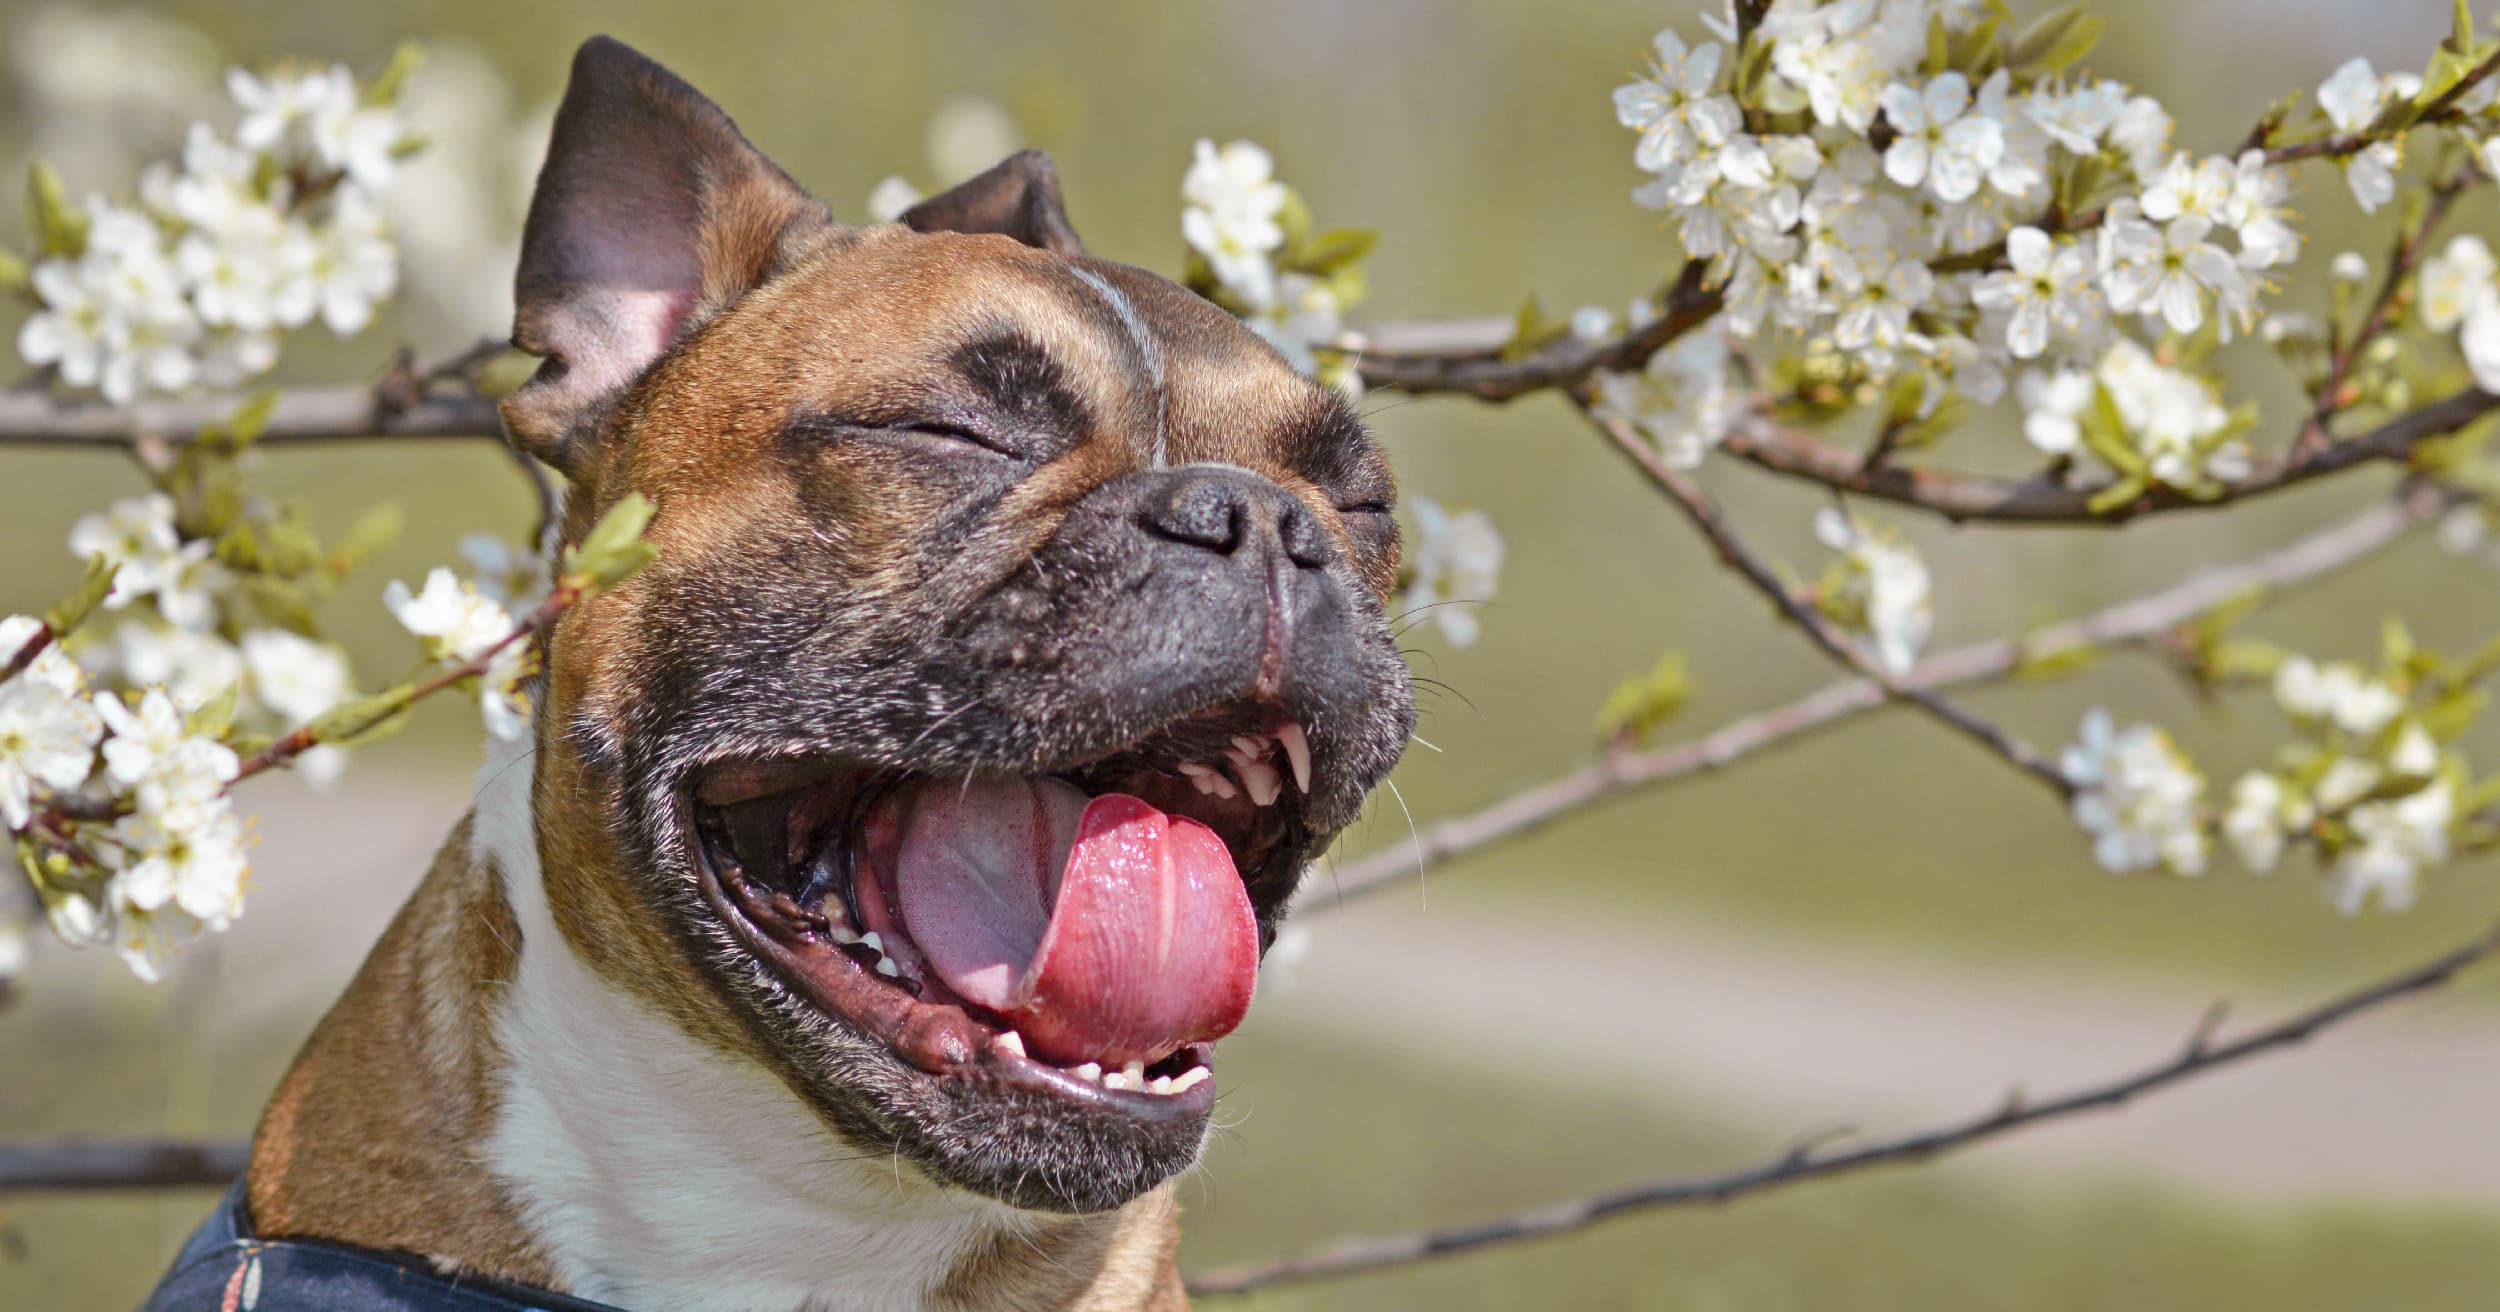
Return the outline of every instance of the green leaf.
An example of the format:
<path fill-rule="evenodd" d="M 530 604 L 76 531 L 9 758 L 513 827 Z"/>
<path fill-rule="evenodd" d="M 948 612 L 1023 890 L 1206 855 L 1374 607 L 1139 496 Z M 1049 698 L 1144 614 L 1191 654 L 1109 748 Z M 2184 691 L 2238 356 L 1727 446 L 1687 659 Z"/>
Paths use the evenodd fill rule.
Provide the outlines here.
<path fill-rule="evenodd" d="M 1951 35 L 1942 12 L 1931 13 L 1926 35 L 1926 55 L 1922 71 L 1932 76 L 1942 73 L 1951 66 Z"/>
<path fill-rule="evenodd" d="M 242 683 L 238 680 L 227 685 L 224 690 L 186 717 L 186 725 L 192 733 L 214 739 L 222 739 L 232 728 L 240 702 Z"/>
<path fill-rule="evenodd" d="M 2106 650 L 2095 644 L 2083 643 L 2045 651 L 2036 651 L 2026 646 L 2021 652 L 2012 676 L 2019 680 L 2036 682 L 2061 678 L 2087 670 L 2101 664 L 2107 656 Z"/>
<path fill-rule="evenodd" d="M 2026 65 L 2042 58 L 2062 40 L 2075 25 L 2087 16 L 2085 5 L 2079 1 L 2048 12 L 2024 27 L 2007 50 L 2007 63 L 2017 66 Z"/>
<path fill-rule="evenodd" d="M 262 435 L 282 395 L 278 389 L 270 388 L 258 392 L 241 403 L 225 420 L 221 430 L 225 439 L 236 450 L 248 447 Z"/>
<path fill-rule="evenodd" d="M 344 576 L 396 540 L 404 525 L 404 512 L 398 503 L 385 501 L 368 508 L 353 522 L 331 554 L 329 568 L 334 576 Z"/>
<path fill-rule="evenodd" d="M 2447 47 L 2461 55 L 2470 54 L 2475 44 L 2475 24 L 2471 10 L 2471 0 L 2455 0 L 2452 18 L 2452 31 Z"/>
<path fill-rule="evenodd" d="M 2391 614 L 2383 619 L 2381 633 L 2381 661 L 2384 668 L 2390 672 L 2401 670 L 2411 662 L 2418 649 L 2418 644 L 2401 618 Z"/>
<path fill-rule="evenodd" d="M 1568 322 L 1550 317 L 1538 296 L 1531 294 L 1514 314 L 1512 337 L 1499 349 L 1501 359 L 1514 362 L 1527 359 L 1548 344 L 1568 332 Z"/>
<path fill-rule="evenodd" d="M 1643 744 L 1689 704 L 1696 690 L 1683 652 L 1670 650 L 1651 670 L 1623 682 L 1610 694 L 1596 721 L 1601 738 L 1610 741 L 1627 736 Z"/>
<path fill-rule="evenodd" d="M 2419 716 L 2424 729 L 2436 740 L 2443 743 L 2455 742 L 2470 731 L 2488 706 L 2490 695 L 2480 688 L 2462 687 L 2453 690 L 2424 709 Z"/>
<path fill-rule="evenodd" d="M 45 613 L 44 621 L 57 641 L 65 639 L 79 628 L 110 593 L 119 565 L 99 555 L 90 557 L 80 581 L 73 591 Z"/>
<path fill-rule="evenodd" d="M 414 699 L 413 685 L 403 684 L 386 691 L 345 703 L 318 717 L 308 726 L 318 743 L 354 747 L 396 732 L 406 724 L 408 709 Z"/>
<path fill-rule="evenodd" d="M 26 230 L 38 241 L 43 254 L 71 258 L 81 256 L 85 249 L 89 222 L 85 213 L 68 199 L 60 175 L 46 162 L 38 159 L 29 166 L 26 199 Z"/>
<path fill-rule="evenodd" d="M 1314 224 L 1312 213 L 1307 204 L 1297 191 L 1287 187 L 1284 200 L 1276 220 L 1285 238 L 1285 249 L 1289 251 L 1297 248 L 1308 239 Z"/>
<path fill-rule="evenodd" d="M 362 98 L 365 105 L 372 107 L 386 107 L 394 105 L 404 90 L 408 78 L 423 61 L 423 53 L 418 43 L 407 41 L 397 46 L 389 60 L 367 83 Z"/>
<path fill-rule="evenodd" d="M 240 574 L 233 583 L 260 617 L 274 625 L 307 637 L 320 637 L 317 621 L 303 587 L 295 582 L 262 574 Z"/>
<path fill-rule="evenodd" d="M 658 547 L 641 539 L 645 529 L 656 510 L 655 504 L 637 492 L 615 502 L 577 546 L 566 551 L 564 575 L 582 575 L 588 591 L 602 591 L 630 577 L 656 558 Z"/>
<path fill-rule="evenodd" d="M 2107 24 L 2100 16 L 2086 14 L 2078 18 L 2038 59 L 2038 64 L 2048 72 L 2060 72 L 2084 59 L 2097 45 Z"/>
<path fill-rule="evenodd" d="M 2125 422 L 2107 386 L 2096 386 L 2093 407 L 2079 425 L 2082 439 L 2087 449 L 2120 474 L 2135 476 L 2143 484 L 2148 466 L 2143 457 L 2127 439 Z"/>
<path fill-rule="evenodd" d="M 1329 230 L 1315 236 L 1298 255 L 1294 263 L 1297 269 L 1318 276 L 1326 276 L 1365 258 L 1376 246 L 1380 236 L 1378 230 L 1342 228 Z"/>
<path fill-rule="evenodd" d="M 2149 490 L 2150 480 L 2141 474 L 2128 474 L 2088 500 L 2087 509 L 2094 514 L 2107 514 L 2136 500 Z"/>
<path fill-rule="evenodd" d="M 11 295 L 25 294 L 31 290 L 31 266 L 25 258 L 5 249 L 0 249 L 0 294 Z"/>

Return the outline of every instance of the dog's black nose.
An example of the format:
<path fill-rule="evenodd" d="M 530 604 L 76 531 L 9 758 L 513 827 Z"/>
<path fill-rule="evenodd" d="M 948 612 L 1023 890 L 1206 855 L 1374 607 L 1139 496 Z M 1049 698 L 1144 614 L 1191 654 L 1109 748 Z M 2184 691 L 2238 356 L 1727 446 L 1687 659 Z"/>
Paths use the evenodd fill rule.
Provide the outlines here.
<path fill-rule="evenodd" d="M 1272 546 L 1295 564 L 1307 568 L 1322 568 L 1332 560 L 1333 545 L 1316 517 L 1303 502 L 1269 480 L 1238 468 L 1200 465 L 1159 472 L 1160 485 L 1145 495 L 1139 516 L 1144 527 L 1158 537 L 1229 556 L 1249 546 Z"/>

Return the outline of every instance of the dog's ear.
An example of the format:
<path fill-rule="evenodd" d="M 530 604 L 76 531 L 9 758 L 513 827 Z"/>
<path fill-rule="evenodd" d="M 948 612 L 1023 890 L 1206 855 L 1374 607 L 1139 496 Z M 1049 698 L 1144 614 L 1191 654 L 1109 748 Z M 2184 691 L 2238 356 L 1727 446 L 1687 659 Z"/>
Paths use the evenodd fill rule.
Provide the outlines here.
<path fill-rule="evenodd" d="M 535 377 L 501 404 L 515 444 L 578 480 L 588 470 L 597 432 L 616 398 L 671 346 L 769 276 L 794 241 L 831 224 L 829 212 L 751 145 L 719 107 L 662 67 L 614 39 L 594 36 L 578 50 L 526 220 L 516 283 L 515 346 L 545 357 Z"/>
<path fill-rule="evenodd" d="M 1084 248 L 1064 210 L 1054 164 L 1047 153 L 1029 148 L 1015 153 L 981 174 L 949 190 L 920 201 L 902 214 L 899 221 L 919 232 L 993 233 L 1009 236 L 1025 244 L 1065 256 L 1084 255 Z"/>

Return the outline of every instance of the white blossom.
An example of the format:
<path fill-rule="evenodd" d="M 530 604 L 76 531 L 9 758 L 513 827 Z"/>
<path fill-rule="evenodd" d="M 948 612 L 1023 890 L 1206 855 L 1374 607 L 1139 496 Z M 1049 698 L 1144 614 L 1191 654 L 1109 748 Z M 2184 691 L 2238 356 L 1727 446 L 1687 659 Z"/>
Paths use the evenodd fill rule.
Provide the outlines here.
<path fill-rule="evenodd" d="M 2232 190 L 2223 212 L 2222 221 L 2236 230 L 2240 248 L 2237 259 L 2244 268 L 2259 270 L 2287 265 L 2298 257 L 2302 236 L 2291 222 L 2292 212 L 2286 207 L 2292 191 L 2291 175 L 2284 168 L 2268 166 L 2262 149 L 2243 152 L 2232 169 Z"/>
<path fill-rule="evenodd" d="M 459 661 L 471 661 L 508 636 L 516 626 L 506 610 L 447 568 L 437 567 L 430 572 L 422 592 L 413 594 L 404 582 L 395 579 L 385 587 L 385 604 L 402 626 L 440 656 Z"/>
<path fill-rule="evenodd" d="M 115 637 L 123 680 L 136 687 L 162 687 L 181 708 L 196 709 L 215 699 L 243 678 L 245 670 L 242 658 L 235 648 L 213 633 L 178 628 L 161 629 L 142 623 L 125 623 L 118 628 Z"/>
<path fill-rule="evenodd" d="M 344 65 L 260 76 L 239 68 L 228 71 L 228 92 L 245 113 L 235 132 L 238 142 L 252 150 L 272 152 L 282 163 L 314 166 L 343 174 L 358 188 L 380 188 L 388 183 L 394 170 L 396 149 L 404 134 L 390 109 L 364 105 L 352 74 Z"/>
<path fill-rule="evenodd" d="M 253 696 L 265 707 L 291 725 L 303 724 L 334 708 L 349 695 L 349 672 L 345 656 L 335 647 L 283 629 L 256 629 L 244 634 L 239 645 L 243 663 L 250 676 Z"/>
<path fill-rule="evenodd" d="M 2217 295 L 2225 320 L 2250 308 L 2254 296 L 2243 272 L 2229 254 L 2206 240 L 2215 227 L 2210 219 L 2185 214 L 2159 226 L 2134 214 L 2133 207 L 2123 202 L 2113 205 L 2102 233 L 2101 259 L 2104 282 L 2113 310 L 2160 318 L 2175 332 L 2192 333 L 2204 322 L 2206 293 Z"/>
<path fill-rule="evenodd" d="M 1593 409 L 1599 415 L 1632 425 L 1655 443 L 1665 463 L 1675 469 L 1693 469 L 1726 438 L 1744 409 L 1744 397 L 1731 381 L 1732 351 L 1725 337 L 1712 326 L 1693 330 L 1651 357 L 1639 372 L 1602 372 L 1596 379 L 1597 399 Z"/>
<path fill-rule="evenodd" d="M 125 908 L 151 914 L 171 905 L 210 930 L 223 930 L 242 910 L 243 883 L 248 867 L 242 822 L 223 804 L 194 813 L 140 812 L 117 823 L 114 836 L 136 856 L 111 882 Z"/>
<path fill-rule="evenodd" d="M 2392 99 L 2409 97 L 2419 90 L 2419 80 L 2408 74 L 2377 75 L 2366 57 L 2355 57 L 2342 65 L 2317 89 L 2317 103 L 2339 133 L 2356 134 L 2369 128 Z M 2348 184 L 2363 212 L 2374 212 L 2394 197 L 2395 185 L 2394 172 L 2401 162 L 2401 148 L 2393 141 L 2381 141 L 2353 153 L 2343 164 Z"/>
<path fill-rule="evenodd" d="M 2059 248 L 2049 235 L 2036 227 L 2016 227 L 2006 238 L 2010 271 L 1986 275 L 1973 291 L 1973 301 L 1982 309 L 2007 313 L 2006 348 L 2017 360 L 2037 357 L 2047 349 L 2053 331 L 2077 329 L 2090 309 L 2093 287 L 2093 260 L 2081 244 Z"/>
<path fill-rule="evenodd" d="M 2290 797 L 2278 777 L 2260 770 L 2243 775 L 2233 786 L 2229 807 L 2220 819 L 2220 832 L 2243 864 L 2260 874 L 2276 866 L 2286 845 L 2288 828 L 2305 827 L 2309 819 L 2307 804 Z"/>
<path fill-rule="evenodd" d="M 2286 712 L 2298 718 L 2330 721 L 2350 734 L 2366 736 L 2377 733 L 2404 710 L 2404 697 L 2391 686 L 2364 675 L 2356 665 L 2342 661 L 2321 665 L 2305 655 L 2288 656 L 2278 668 L 2272 686 L 2274 698 Z"/>
<path fill-rule="evenodd" d="M 28 823 L 33 789 L 66 790 L 82 784 L 90 773 L 101 725 L 83 698 L 44 679 L 17 677 L 0 684 L 0 818 L 10 830 L 22 828 Z"/>
<path fill-rule="evenodd" d="M 2042 88 L 2021 99 L 2022 111 L 2059 146 L 2080 157 L 2098 154 L 2103 139 L 2126 110 L 2133 95 L 2123 84 L 2105 80 L 2088 85 L 2079 85 L 2069 90 Z"/>
<path fill-rule="evenodd" d="M 1923 89 L 1899 82 L 1886 87 L 1879 99 L 1886 118 L 1898 135 L 1884 155 L 1886 177 L 1902 187 L 1917 187 L 1924 181 L 1940 200 L 1961 201 L 1974 195 L 2005 149 L 2004 122 L 1984 115 L 1970 114 L 1971 92 L 1966 76 L 1950 70 L 1931 79 Z"/>
<path fill-rule="evenodd" d="M 2404 797 L 2355 807 L 2348 818 L 2355 840 L 2338 856 L 2331 895 L 2345 915 L 2356 914 L 2374 900 L 2390 912 L 2408 909 L 2416 899 L 2422 870 L 2446 862 L 2450 852 L 2450 827 L 2455 823 L 2456 797 L 2449 782 L 2441 778 Z"/>
<path fill-rule="evenodd" d="M 1879 536 L 1836 507 L 1824 507 L 1813 521 L 1817 538 L 1844 558 L 1843 596 L 1835 599 L 1862 617 L 1857 627 L 1873 641 L 1877 662 L 1893 676 L 1907 674 L 1933 631 L 1934 614 L 1931 576 L 1923 560 L 1906 544 Z"/>
<path fill-rule="evenodd" d="M 2244 442 L 2221 440 L 2231 420 L 2211 383 L 2164 365 L 2133 340 L 2120 339 L 2105 356 L 2095 376 L 2109 396 L 2135 447 L 2144 455 L 2155 478 L 2172 487 L 2192 487 L 2208 479 L 2230 482 L 2247 475 L 2248 460 Z"/>
<path fill-rule="evenodd" d="M 922 193 L 908 180 L 898 175 L 889 175 L 878 183 L 870 192 L 865 203 L 867 212 L 874 221 L 884 223 L 899 222 L 904 213 L 922 200 Z"/>
<path fill-rule="evenodd" d="M 2460 336 L 2461 349 L 2477 385 L 2486 392 L 2500 393 L 2500 293 L 2479 298 L 2468 311 Z"/>
<path fill-rule="evenodd" d="M 2463 233 L 2451 239 L 2443 251 L 2421 262 L 2418 284 L 2418 307 L 2424 326 L 2435 332 L 2445 333 L 2457 329 L 2479 302 L 2500 296 L 2500 266 L 2482 237 Z"/>
<path fill-rule="evenodd" d="M 2081 369 L 2062 369 L 2050 372 L 2034 371 L 2025 373 L 2017 382 L 2018 403 L 2025 412 L 2024 435 L 2029 442 L 2042 452 L 2056 457 L 2074 454 L 2081 442 L 2081 416 L 2094 402 L 2098 385 L 2092 373 Z"/>
<path fill-rule="evenodd" d="M 1472 646 L 1481 628 L 1472 608 L 1495 595 L 1506 546 L 1488 515 L 1476 509 L 1453 514 L 1428 498 L 1411 498 L 1410 513 L 1415 532 L 1413 545 L 1406 558 L 1409 578 L 1401 605 L 1407 617 L 1425 613 L 1455 647 Z"/>
<path fill-rule="evenodd" d="M 2204 869 L 2208 844 L 2198 815 L 2205 780 L 2160 729 L 2143 723 L 2117 731 L 2107 711 L 2096 706 L 2083 717 L 2078 740 L 2061 754 L 2061 770 L 2076 790 L 2071 810 L 2077 823 L 2094 837 L 2094 858 L 2105 868 L 2120 873 L 2163 866 L 2178 874 L 2197 875 Z"/>
<path fill-rule="evenodd" d="M 71 696 L 83 696 L 84 673 L 55 640 L 47 643 L 15 678 L 39 683 Z M 17 656 L 42 627 L 42 622 L 33 616 L 11 615 L 0 619 L 0 664 L 6 664 Z"/>
<path fill-rule="evenodd" d="M 1183 178 L 1183 238 L 1207 260 L 1218 281 L 1256 308 L 1274 301 L 1272 255 L 1285 241 L 1279 217 L 1287 201 L 1287 188 L 1275 179 L 1272 156 L 1253 142 L 1235 141 L 1220 147 L 1203 138 L 1196 143 L 1194 162 Z"/>

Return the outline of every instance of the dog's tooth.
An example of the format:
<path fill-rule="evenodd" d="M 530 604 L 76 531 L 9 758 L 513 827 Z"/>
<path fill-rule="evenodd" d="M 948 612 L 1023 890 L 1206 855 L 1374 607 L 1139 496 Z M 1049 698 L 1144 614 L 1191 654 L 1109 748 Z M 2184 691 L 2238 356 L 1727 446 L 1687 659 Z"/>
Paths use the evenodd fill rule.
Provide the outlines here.
<path fill-rule="evenodd" d="M 1169 1095 L 1172 1091 L 1172 1081 L 1170 1076 L 1158 1076 L 1147 1083 L 1147 1091 L 1157 1095 Z"/>
<path fill-rule="evenodd" d="M 1298 792 L 1308 795 L 1312 774 L 1310 750 L 1305 733 L 1299 723 L 1289 721 L 1274 732 L 1275 739 L 1284 749 Z"/>
<path fill-rule="evenodd" d="M 1261 807 L 1272 805 L 1281 795 L 1282 781 L 1278 771 L 1265 761 L 1237 761 L 1236 768 L 1240 776 L 1243 789 L 1248 792 L 1255 804 Z"/>
<path fill-rule="evenodd" d="M 1026 1048 L 1019 1032 L 1012 1030 L 1008 1030 L 997 1035 L 992 1042 L 992 1046 L 999 1051 L 1021 1058 L 1027 1056 Z"/>
<path fill-rule="evenodd" d="M 837 945 L 846 946 L 856 944 L 862 941 L 861 936 L 852 931 L 841 920 L 832 920 L 828 925 L 825 931 L 827 937 Z"/>
<path fill-rule="evenodd" d="M 872 931 L 859 937 L 857 942 L 882 955 L 884 950 L 880 935 L 876 931 Z"/>
<path fill-rule="evenodd" d="M 1169 1093 L 1176 1094 L 1183 1092 L 1212 1077 L 1209 1069 L 1204 1066 L 1196 1066 L 1171 1079 Z"/>
<path fill-rule="evenodd" d="M 1144 1063 L 1140 1060 L 1132 1060 L 1124 1065 L 1123 1072 L 1133 1084 L 1142 1087 L 1144 1083 Z"/>
<path fill-rule="evenodd" d="M 900 973 L 899 966 L 890 958 L 880 957 L 875 968 L 877 973 L 892 978 L 898 978 Z"/>
<path fill-rule="evenodd" d="M 1250 759 L 1261 759 L 1267 754 L 1268 740 L 1261 735 L 1242 735 L 1233 739 L 1233 746 Z"/>
<path fill-rule="evenodd" d="M 1145 1083 L 1141 1075 L 1131 1073 L 1127 1070 L 1108 1072 L 1103 1076 L 1102 1083 L 1106 1089 L 1121 1091 L 1140 1092 L 1144 1091 Z"/>
<path fill-rule="evenodd" d="M 1229 800 L 1240 795 L 1240 790 L 1232 779 L 1219 771 L 1210 768 L 1205 778 L 1208 791 L 1220 799 Z"/>
<path fill-rule="evenodd" d="M 1101 1083 L 1104 1077 L 1102 1068 L 1098 1063 L 1086 1062 L 1074 1068 L 1071 1073 L 1089 1082 Z"/>

